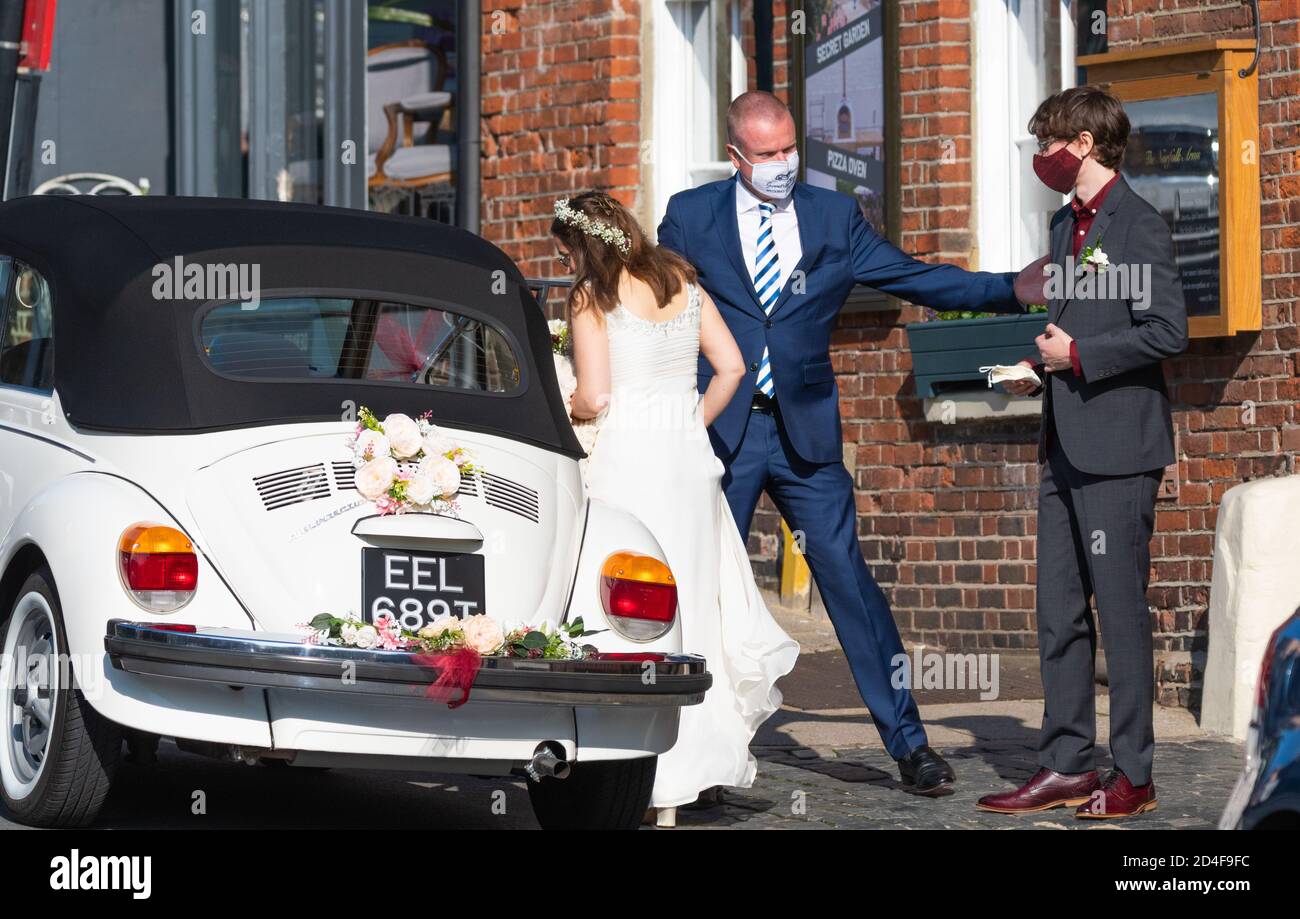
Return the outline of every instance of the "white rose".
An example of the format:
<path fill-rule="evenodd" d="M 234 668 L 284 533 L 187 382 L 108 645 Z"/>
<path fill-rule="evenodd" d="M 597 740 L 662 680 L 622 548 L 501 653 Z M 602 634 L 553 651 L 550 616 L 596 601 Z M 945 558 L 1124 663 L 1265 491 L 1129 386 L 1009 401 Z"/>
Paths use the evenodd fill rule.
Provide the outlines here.
<path fill-rule="evenodd" d="M 398 470 L 398 465 L 391 457 L 385 456 L 366 462 L 355 474 L 355 488 L 367 500 L 374 501 L 385 495 L 393 483 Z"/>
<path fill-rule="evenodd" d="M 356 455 L 366 460 L 390 456 L 390 444 L 388 438 L 378 431 L 367 429 L 358 436 L 354 445 L 354 451 Z"/>
<path fill-rule="evenodd" d="M 485 615 L 474 615 L 466 619 L 463 628 L 466 646 L 481 654 L 490 654 L 500 648 L 504 642 L 504 633 L 501 626 L 493 619 Z"/>
<path fill-rule="evenodd" d="M 406 494 L 409 500 L 416 505 L 427 505 L 435 498 L 441 494 L 432 477 L 417 473 L 407 480 Z"/>
<path fill-rule="evenodd" d="M 558 335 L 563 333 L 567 327 L 567 323 L 561 319 L 552 319 L 548 321 L 548 329 L 551 335 Z"/>
<path fill-rule="evenodd" d="M 400 459 L 412 458 L 419 453 L 422 443 L 422 438 L 419 427 L 415 420 L 404 414 L 396 413 L 387 416 L 381 424 L 392 448 L 393 454 Z"/>
<path fill-rule="evenodd" d="M 432 639 L 437 637 L 448 630 L 459 628 L 460 624 L 460 620 L 454 617 L 446 616 L 435 619 L 423 627 L 418 634 L 420 638 L 427 639 Z"/>
<path fill-rule="evenodd" d="M 356 647 L 362 649 L 369 649 L 375 647 L 379 642 L 379 637 L 378 632 L 372 625 L 365 625 L 356 630 L 354 641 Z"/>
<path fill-rule="evenodd" d="M 438 490 L 438 494 L 444 497 L 449 497 L 457 492 L 461 483 L 461 476 L 456 463 L 443 456 L 425 456 L 419 467 L 419 474 L 429 478 Z"/>
<path fill-rule="evenodd" d="M 444 455 L 455 448 L 455 443 L 438 429 L 434 427 L 423 436 L 423 449 L 426 457 Z"/>

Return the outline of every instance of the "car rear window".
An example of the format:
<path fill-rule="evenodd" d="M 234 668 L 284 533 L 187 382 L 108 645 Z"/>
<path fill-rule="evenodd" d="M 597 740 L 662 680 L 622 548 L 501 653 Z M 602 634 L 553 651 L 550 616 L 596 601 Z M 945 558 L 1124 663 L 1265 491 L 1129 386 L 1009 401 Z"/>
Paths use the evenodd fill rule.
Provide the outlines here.
<path fill-rule="evenodd" d="M 506 336 L 494 325 L 450 309 L 382 300 L 324 297 L 264 298 L 254 306 L 237 302 L 219 305 L 206 312 L 200 320 L 200 341 L 205 361 L 218 374 L 242 379 L 285 380 L 338 379 L 421 385 L 496 393 L 512 392 L 520 385 L 520 364 Z"/>

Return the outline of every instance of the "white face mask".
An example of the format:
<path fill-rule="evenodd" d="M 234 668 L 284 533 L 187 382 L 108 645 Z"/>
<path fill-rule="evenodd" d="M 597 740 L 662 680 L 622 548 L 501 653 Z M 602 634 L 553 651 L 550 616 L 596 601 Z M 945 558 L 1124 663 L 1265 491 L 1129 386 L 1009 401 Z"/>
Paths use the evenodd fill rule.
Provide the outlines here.
<path fill-rule="evenodd" d="M 751 163 L 733 144 L 732 148 L 745 163 L 751 165 L 752 171 L 750 184 L 762 194 L 775 199 L 786 198 L 792 190 L 797 177 L 799 162 L 797 151 L 791 154 L 786 160 L 757 163 Z"/>

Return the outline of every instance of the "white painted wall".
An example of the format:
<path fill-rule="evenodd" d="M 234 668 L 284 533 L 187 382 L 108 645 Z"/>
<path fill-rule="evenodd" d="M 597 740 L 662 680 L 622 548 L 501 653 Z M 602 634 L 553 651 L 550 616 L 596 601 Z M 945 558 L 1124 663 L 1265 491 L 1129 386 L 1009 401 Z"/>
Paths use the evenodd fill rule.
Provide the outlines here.
<path fill-rule="evenodd" d="M 1205 730 L 1245 739 L 1253 708 L 1257 679 L 1268 639 L 1274 630 L 1300 606 L 1300 544 L 1294 522 L 1300 519 L 1300 475 L 1246 482 L 1225 492 L 1217 521 L 1208 629 L 1209 645 L 1203 687 L 1202 726 Z"/>

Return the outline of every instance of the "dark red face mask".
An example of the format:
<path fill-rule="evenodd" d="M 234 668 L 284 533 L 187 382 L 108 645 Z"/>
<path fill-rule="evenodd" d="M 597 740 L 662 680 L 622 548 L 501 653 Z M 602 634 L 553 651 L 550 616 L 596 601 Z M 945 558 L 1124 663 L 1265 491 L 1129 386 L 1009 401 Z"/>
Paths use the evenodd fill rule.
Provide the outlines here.
<path fill-rule="evenodd" d="M 1066 145 L 1051 155 L 1035 154 L 1032 163 L 1036 176 L 1049 188 L 1060 193 L 1068 193 L 1074 188 L 1078 174 L 1084 161 L 1072 153 Z"/>

